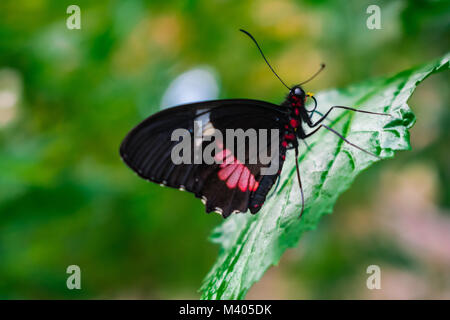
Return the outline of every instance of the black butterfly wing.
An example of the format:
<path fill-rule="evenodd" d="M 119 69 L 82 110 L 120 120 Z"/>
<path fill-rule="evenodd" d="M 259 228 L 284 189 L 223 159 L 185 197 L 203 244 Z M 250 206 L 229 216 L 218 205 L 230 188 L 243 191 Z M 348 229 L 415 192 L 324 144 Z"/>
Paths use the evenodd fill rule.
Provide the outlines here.
<path fill-rule="evenodd" d="M 227 158 L 227 163 L 218 164 L 194 163 L 194 155 L 190 154 L 191 164 L 174 164 L 171 157 L 172 150 L 179 142 L 171 140 L 172 132 L 177 129 L 185 129 L 192 133 L 190 137 L 192 145 L 200 142 L 203 152 L 208 143 L 194 136 L 194 121 L 200 121 L 203 125 L 203 131 L 219 130 L 225 138 L 227 129 L 277 129 L 282 131 L 287 121 L 285 108 L 267 102 L 252 100 L 235 99 L 226 100 L 208 101 L 179 106 L 161 111 L 143 121 L 128 134 L 122 143 L 120 149 L 121 156 L 125 163 L 141 177 L 159 184 L 192 192 L 205 203 L 207 212 L 216 211 L 227 217 L 233 212 L 245 212 L 249 207 L 252 213 L 258 212 L 262 205 L 268 192 L 279 174 L 261 175 L 261 169 L 270 165 L 275 161 L 281 171 L 284 158 L 285 148 L 281 147 L 282 134 L 279 135 L 278 140 L 268 139 L 266 145 L 259 144 L 257 149 L 266 148 L 270 151 L 271 143 L 277 143 L 281 153 L 268 164 L 259 163 L 247 164 L 249 150 L 244 150 L 245 157 L 244 161 L 238 161 L 234 154 L 225 149 L 217 157 Z"/>

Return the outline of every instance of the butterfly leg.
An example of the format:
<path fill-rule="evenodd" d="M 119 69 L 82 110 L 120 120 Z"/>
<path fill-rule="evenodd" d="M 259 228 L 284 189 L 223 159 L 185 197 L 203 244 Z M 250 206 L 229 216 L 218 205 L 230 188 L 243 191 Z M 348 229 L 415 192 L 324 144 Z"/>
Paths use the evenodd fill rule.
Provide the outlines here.
<path fill-rule="evenodd" d="M 324 115 L 324 114 L 314 109 L 314 111 L 313 109 L 310 113 L 308 110 L 309 115 L 309 119 L 311 122 L 312 124 L 312 118 L 314 114 L 315 113 L 319 114 L 322 118 Z"/>
<path fill-rule="evenodd" d="M 307 138 L 311 136 L 317 132 L 317 131 L 323 127 L 324 128 L 330 131 L 336 135 L 344 141 L 350 145 L 362 151 L 379 159 L 383 159 L 382 158 L 356 145 L 348 140 L 343 136 L 339 133 L 333 129 L 323 124 L 320 124 L 320 126 L 311 132 L 305 135 L 304 138 Z"/>
<path fill-rule="evenodd" d="M 318 120 L 314 123 L 313 124 L 311 120 L 309 121 L 307 121 L 307 123 L 310 128 L 314 128 L 315 127 L 325 120 L 332 110 L 337 109 L 344 109 L 356 112 L 371 114 L 387 116 L 391 116 L 390 114 L 384 113 L 378 113 L 369 111 L 361 110 L 349 107 L 343 106 L 333 106 Z"/>
<path fill-rule="evenodd" d="M 295 159 L 296 165 L 296 170 L 299 186 L 301 195 L 302 205 L 300 214 L 298 218 L 300 219 L 303 213 L 304 209 L 304 195 L 301 180 L 299 168 L 298 159 L 298 147 L 295 147 L 295 155 L 296 161 Z"/>

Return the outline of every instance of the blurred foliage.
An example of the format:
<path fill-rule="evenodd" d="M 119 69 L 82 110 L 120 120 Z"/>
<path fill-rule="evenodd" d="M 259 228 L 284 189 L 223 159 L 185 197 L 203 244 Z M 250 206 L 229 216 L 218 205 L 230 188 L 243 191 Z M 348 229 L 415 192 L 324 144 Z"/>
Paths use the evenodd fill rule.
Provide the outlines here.
<path fill-rule="evenodd" d="M 161 98 L 171 81 L 185 71 L 200 65 L 212 66 L 219 77 L 221 98 L 255 98 L 279 103 L 286 92 L 269 71 L 248 39 L 237 31 L 241 27 L 251 31 L 261 43 L 272 64 L 287 83 L 297 83 L 311 75 L 322 61 L 327 63 L 327 71 L 307 86 L 307 90 L 341 86 L 408 68 L 443 55 L 449 48 L 450 5 L 448 1 L 376 1 L 382 10 L 382 30 L 368 30 L 366 9 L 373 1 L 310 0 L 306 1 L 275 0 L 255 1 L 76 1 L 81 8 L 82 30 L 66 29 L 66 9 L 73 1 L 23 1 L 1 0 L 0 8 L 0 101 L 13 107 L 0 109 L 0 298 L 199 298 L 196 288 L 215 260 L 218 248 L 206 241 L 211 229 L 222 220 L 218 215 L 205 216 L 202 204 L 191 195 L 149 184 L 139 179 L 124 166 L 118 155 L 118 145 L 129 129 L 145 117 L 159 109 Z M 283 269 L 269 273 L 253 293 L 253 297 L 294 298 L 363 297 L 358 283 L 365 284 L 363 265 L 375 263 L 412 272 L 430 286 L 422 295 L 430 297 L 448 292 L 441 279 L 448 280 L 447 265 L 407 252 L 393 235 L 381 230 L 358 236 L 359 242 L 355 243 L 354 225 L 347 221 L 358 221 L 358 231 L 383 208 L 376 207 L 380 175 L 419 163 L 425 166 L 436 191 L 431 203 L 447 218 L 450 202 L 448 82 L 448 74 L 430 80 L 410 103 L 419 120 L 412 133 L 413 150 L 389 162 L 377 165 L 356 180 L 356 185 L 338 201 L 335 215 L 328 217 L 297 251 L 287 256 Z M 80 265 L 82 272 L 82 290 L 67 291 L 65 270 L 70 263 Z"/>

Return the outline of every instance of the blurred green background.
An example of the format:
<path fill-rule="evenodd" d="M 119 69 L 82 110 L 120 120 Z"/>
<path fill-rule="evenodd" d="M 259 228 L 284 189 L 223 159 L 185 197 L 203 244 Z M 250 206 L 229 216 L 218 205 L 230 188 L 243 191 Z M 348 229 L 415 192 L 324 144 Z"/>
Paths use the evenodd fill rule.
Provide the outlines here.
<path fill-rule="evenodd" d="M 216 258 L 218 248 L 206 240 L 213 227 L 223 220 L 218 214 L 205 215 L 202 203 L 189 194 L 147 183 L 138 178 L 119 160 L 118 147 L 125 134 L 141 120 L 165 106 L 192 98 L 254 98 L 280 103 L 287 91 L 270 72 L 252 43 L 237 30 L 244 27 L 255 35 L 275 69 L 289 85 L 307 79 L 324 61 L 328 68 L 305 89 L 315 92 L 329 87 L 340 87 L 369 78 L 394 73 L 441 56 L 448 51 L 450 35 L 450 1 L 355 1 L 322 0 L 298 1 L 286 0 L 234 1 L 228 0 L 188 1 L 99 1 L 1 0 L 0 5 L 0 298 L 114 298 L 197 299 L 201 282 Z M 287 251 L 279 266 L 270 269 L 246 298 L 281 299 L 338 298 L 450 298 L 450 200 L 448 72 L 428 78 L 419 88 L 409 102 L 418 119 L 411 133 L 412 151 L 398 153 L 394 160 L 382 161 L 361 175 L 351 189 L 340 198 L 333 214 L 323 218 L 317 230 L 304 236 L 298 248 Z M 382 274 L 382 290 L 368 290 L 366 268 L 372 264 L 380 265 Z M 73 264 L 79 265 L 82 273 L 82 290 L 68 290 L 66 268 Z M 70 30 L 66 28 L 67 6 L 77 4 L 81 9 L 81 30 Z M 375 3 L 381 7 L 381 30 L 368 30 L 366 7 Z"/>

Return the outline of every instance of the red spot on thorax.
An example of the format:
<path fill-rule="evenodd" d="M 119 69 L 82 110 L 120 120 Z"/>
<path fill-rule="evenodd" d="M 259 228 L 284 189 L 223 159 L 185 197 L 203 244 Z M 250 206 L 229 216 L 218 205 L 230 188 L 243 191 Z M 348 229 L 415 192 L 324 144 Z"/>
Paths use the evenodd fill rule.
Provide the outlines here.
<path fill-rule="evenodd" d="M 293 133 L 289 133 L 285 135 L 284 138 L 286 140 L 293 140 L 295 139 L 295 135 Z"/>
<path fill-rule="evenodd" d="M 291 127 L 296 128 L 299 126 L 299 121 L 296 119 L 291 119 L 290 122 Z"/>

